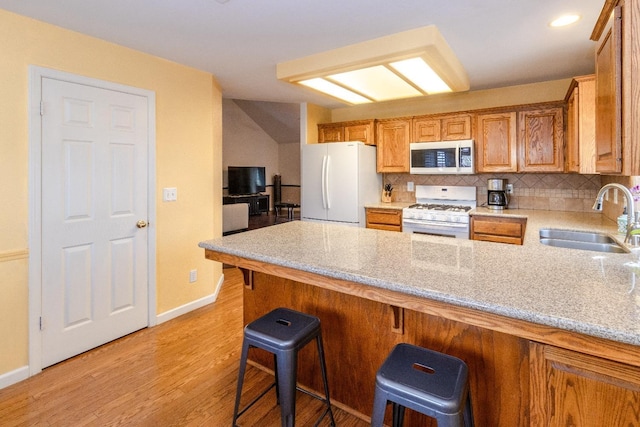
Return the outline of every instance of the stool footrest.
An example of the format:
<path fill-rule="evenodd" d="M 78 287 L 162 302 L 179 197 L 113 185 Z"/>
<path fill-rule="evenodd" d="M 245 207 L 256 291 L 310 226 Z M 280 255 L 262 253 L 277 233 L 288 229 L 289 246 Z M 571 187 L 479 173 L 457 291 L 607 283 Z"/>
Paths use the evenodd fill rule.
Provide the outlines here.
<path fill-rule="evenodd" d="M 265 395 L 272 389 L 276 386 L 276 383 L 274 382 L 264 390 L 256 397 L 243 409 L 239 411 L 236 417 L 237 418 L 238 418 L 251 407 L 256 403 Z"/>

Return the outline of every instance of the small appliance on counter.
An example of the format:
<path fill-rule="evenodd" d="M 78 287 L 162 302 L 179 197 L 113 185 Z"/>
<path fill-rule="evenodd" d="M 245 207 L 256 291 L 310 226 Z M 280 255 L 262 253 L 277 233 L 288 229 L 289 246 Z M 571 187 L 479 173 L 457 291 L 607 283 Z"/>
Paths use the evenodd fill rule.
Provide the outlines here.
<path fill-rule="evenodd" d="M 494 210 L 502 210 L 508 207 L 507 183 L 507 179 L 488 179 L 487 186 L 487 208 Z"/>

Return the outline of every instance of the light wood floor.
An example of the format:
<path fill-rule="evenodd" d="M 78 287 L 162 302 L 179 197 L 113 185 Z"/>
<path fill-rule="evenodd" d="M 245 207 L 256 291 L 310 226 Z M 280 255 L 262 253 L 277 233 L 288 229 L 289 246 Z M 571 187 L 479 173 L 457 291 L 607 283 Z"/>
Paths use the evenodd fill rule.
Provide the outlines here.
<path fill-rule="evenodd" d="M 226 268 L 225 281 L 216 303 L 155 327 L 140 331 L 46 369 L 40 374 L 0 391 L 0 426 L 179 426 L 231 426 L 242 334 L 242 277 L 236 268 Z M 279 410 L 272 391 L 238 420 L 240 426 L 280 426 Z M 319 401 L 299 392 L 297 403 L 297 426 L 308 426 L 313 424 L 323 408 Z M 245 402 L 271 383 L 273 377 L 249 365 L 245 382 Z M 339 409 L 334 408 L 336 425 L 346 427 L 365 427 L 367 423 Z M 329 425 L 326 418 L 321 425 Z"/>

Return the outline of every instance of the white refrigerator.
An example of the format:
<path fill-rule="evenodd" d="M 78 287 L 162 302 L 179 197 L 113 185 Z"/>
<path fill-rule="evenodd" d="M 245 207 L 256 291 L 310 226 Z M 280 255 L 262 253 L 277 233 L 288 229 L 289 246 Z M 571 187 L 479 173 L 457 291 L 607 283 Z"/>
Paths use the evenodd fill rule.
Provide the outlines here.
<path fill-rule="evenodd" d="M 324 143 L 304 145 L 302 150 L 301 173 L 301 220 L 331 222 L 357 226 L 365 226 L 365 204 L 379 202 L 382 190 L 381 177 L 376 171 L 376 147 L 366 145 L 361 142 L 342 142 L 338 143 Z"/>

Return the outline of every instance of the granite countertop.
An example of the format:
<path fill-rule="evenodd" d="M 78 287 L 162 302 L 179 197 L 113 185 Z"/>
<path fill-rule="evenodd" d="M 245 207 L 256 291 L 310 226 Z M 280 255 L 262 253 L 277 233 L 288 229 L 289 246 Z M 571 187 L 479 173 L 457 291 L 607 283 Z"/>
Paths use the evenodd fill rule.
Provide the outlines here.
<path fill-rule="evenodd" d="M 539 228 L 546 227 L 605 231 L 621 241 L 624 236 L 617 234 L 616 224 L 597 213 L 582 213 L 524 210 L 509 210 L 499 213 L 479 208 L 472 212 L 477 215 L 527 216 L 526 232 L 523 246 L 402 233 L 321 223 L 295 221 L 203 242 L 198 245 L 203 248 L 386 289 L 567 330 L 629 344 L 640 345 L 640 289 L 636 289 L 636 280 L 640 280 L 639 248 L 628 254 L 612 254 L 545 246 L 538 241 Z"/>
<path fill-rule="evenodd" d="M 390 209 L 391 210 L 400 210 L 415 203 L 407 202 L 383 202 L 379 201 L 381 202 L 366 204 L 364 208 Z"/>

